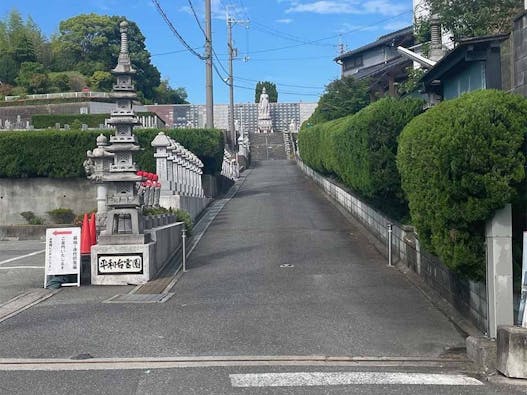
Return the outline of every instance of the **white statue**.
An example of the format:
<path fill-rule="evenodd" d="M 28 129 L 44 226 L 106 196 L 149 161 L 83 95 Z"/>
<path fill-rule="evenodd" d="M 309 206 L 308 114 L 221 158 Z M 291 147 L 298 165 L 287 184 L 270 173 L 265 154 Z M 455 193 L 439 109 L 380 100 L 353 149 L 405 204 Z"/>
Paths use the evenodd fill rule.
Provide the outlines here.
<path fill-rule="evenodd" d="M 266 91 L 265 87 L 263 87 L 259 102 L 258 108 L 259 118 L 262 119 L 266 119 L 270 118 L 269 97 Z"/>

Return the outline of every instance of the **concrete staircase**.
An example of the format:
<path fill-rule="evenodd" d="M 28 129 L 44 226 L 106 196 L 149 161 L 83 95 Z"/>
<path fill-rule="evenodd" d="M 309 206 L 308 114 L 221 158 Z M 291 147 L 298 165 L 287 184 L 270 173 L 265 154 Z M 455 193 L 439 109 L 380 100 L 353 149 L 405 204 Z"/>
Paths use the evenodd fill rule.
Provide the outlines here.
<path fill-rule="evenodd" d="M 251 158 L 253 161 L 272 160 L 279 160 L 288 159 L 285 148 L 284 141 L 284 137 L 282 133 L 259 134 L 260 133 L 249 133 L 250 146 L 251 152 Z"/>

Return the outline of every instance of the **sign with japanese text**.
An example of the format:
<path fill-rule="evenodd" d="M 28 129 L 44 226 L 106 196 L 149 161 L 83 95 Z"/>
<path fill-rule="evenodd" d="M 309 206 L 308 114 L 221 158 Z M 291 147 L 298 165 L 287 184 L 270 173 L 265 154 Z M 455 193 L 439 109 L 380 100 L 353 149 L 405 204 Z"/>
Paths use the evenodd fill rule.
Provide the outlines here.
<path fill-rule="evenodd" d="M 106 255 L 100 255 L 97 257 L 98 273 L 102 275 L 107 274 L 143 274 L 143 259 L 142 254 L 136 254 L 122 255 L 124 254 L 117 255 L 110 254 Z"/>
<path fill-rule="evenodd" d="M 75 274 L 79 279 L 80 275 L 81 257 L 80 251 L 81 231 L 80 227 L 71 227 L 67 228 L 52 228 L 46 230 L 45 265 L 45 287 L 47 282 L 47 276 L 54 275 L 62 275 Z"/>

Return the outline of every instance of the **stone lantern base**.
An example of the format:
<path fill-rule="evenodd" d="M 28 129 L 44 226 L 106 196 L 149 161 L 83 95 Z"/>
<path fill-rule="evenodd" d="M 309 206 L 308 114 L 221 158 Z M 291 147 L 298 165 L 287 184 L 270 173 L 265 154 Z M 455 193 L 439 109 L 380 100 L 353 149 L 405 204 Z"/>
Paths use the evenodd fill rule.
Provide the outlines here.
<path fill-rule="evenodd" d="M 134 285 L 143 284 L 157 277 L 166 265 L 180 252 L 181 243 L 181 234 L 184 225 L 181 221 L 155 227 L 145 231 L 145 235 L 150 241 L 146 243 L 130 244 L 98 244 L 91 247 L 91 284 L 96 285 Z"/>

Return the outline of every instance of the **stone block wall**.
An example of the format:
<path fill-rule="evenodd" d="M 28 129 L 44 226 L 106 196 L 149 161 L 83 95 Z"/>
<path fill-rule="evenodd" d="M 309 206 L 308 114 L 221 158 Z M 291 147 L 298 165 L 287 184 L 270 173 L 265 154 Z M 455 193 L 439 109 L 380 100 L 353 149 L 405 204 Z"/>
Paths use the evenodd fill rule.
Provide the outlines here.
<path fill-rule="evenodd" d="M 81 108 L 89 108 L 90 104 L 89 102 L 79 102 L 77 103 L 65 103 L 59 104 L 37 105 L 18 106 L 4 107 L 0 107 L 0 118 L 3 126 L 6 120 L 14 124 L 19 120 L 24 125 L 31 120 L 31 116 L 34 115 L 61 114 L 81 114 Z"/>
<path fill-rule="evenodd" d="M 417 236 L 412 227 L 398 224 L 391 219 L 372 208 L 355 196 L 349 191 L 322 176 L 297 159 L 297 163 L 300 169 L 331 197 L 341 205 L 371 232 L 379 242 L 386 246 L 381 252 L 388 257 L 388 225 L 392 223 L 392 257 L 394 263 L 403 263 L 420 276 L 422 280 L 444 298 L 483 333 L 487 331 L 487 312 L 486 289 L 485 284 L 466 280 L 461 278 L 450 270 L 436 257 L 422 250 Z"/>

